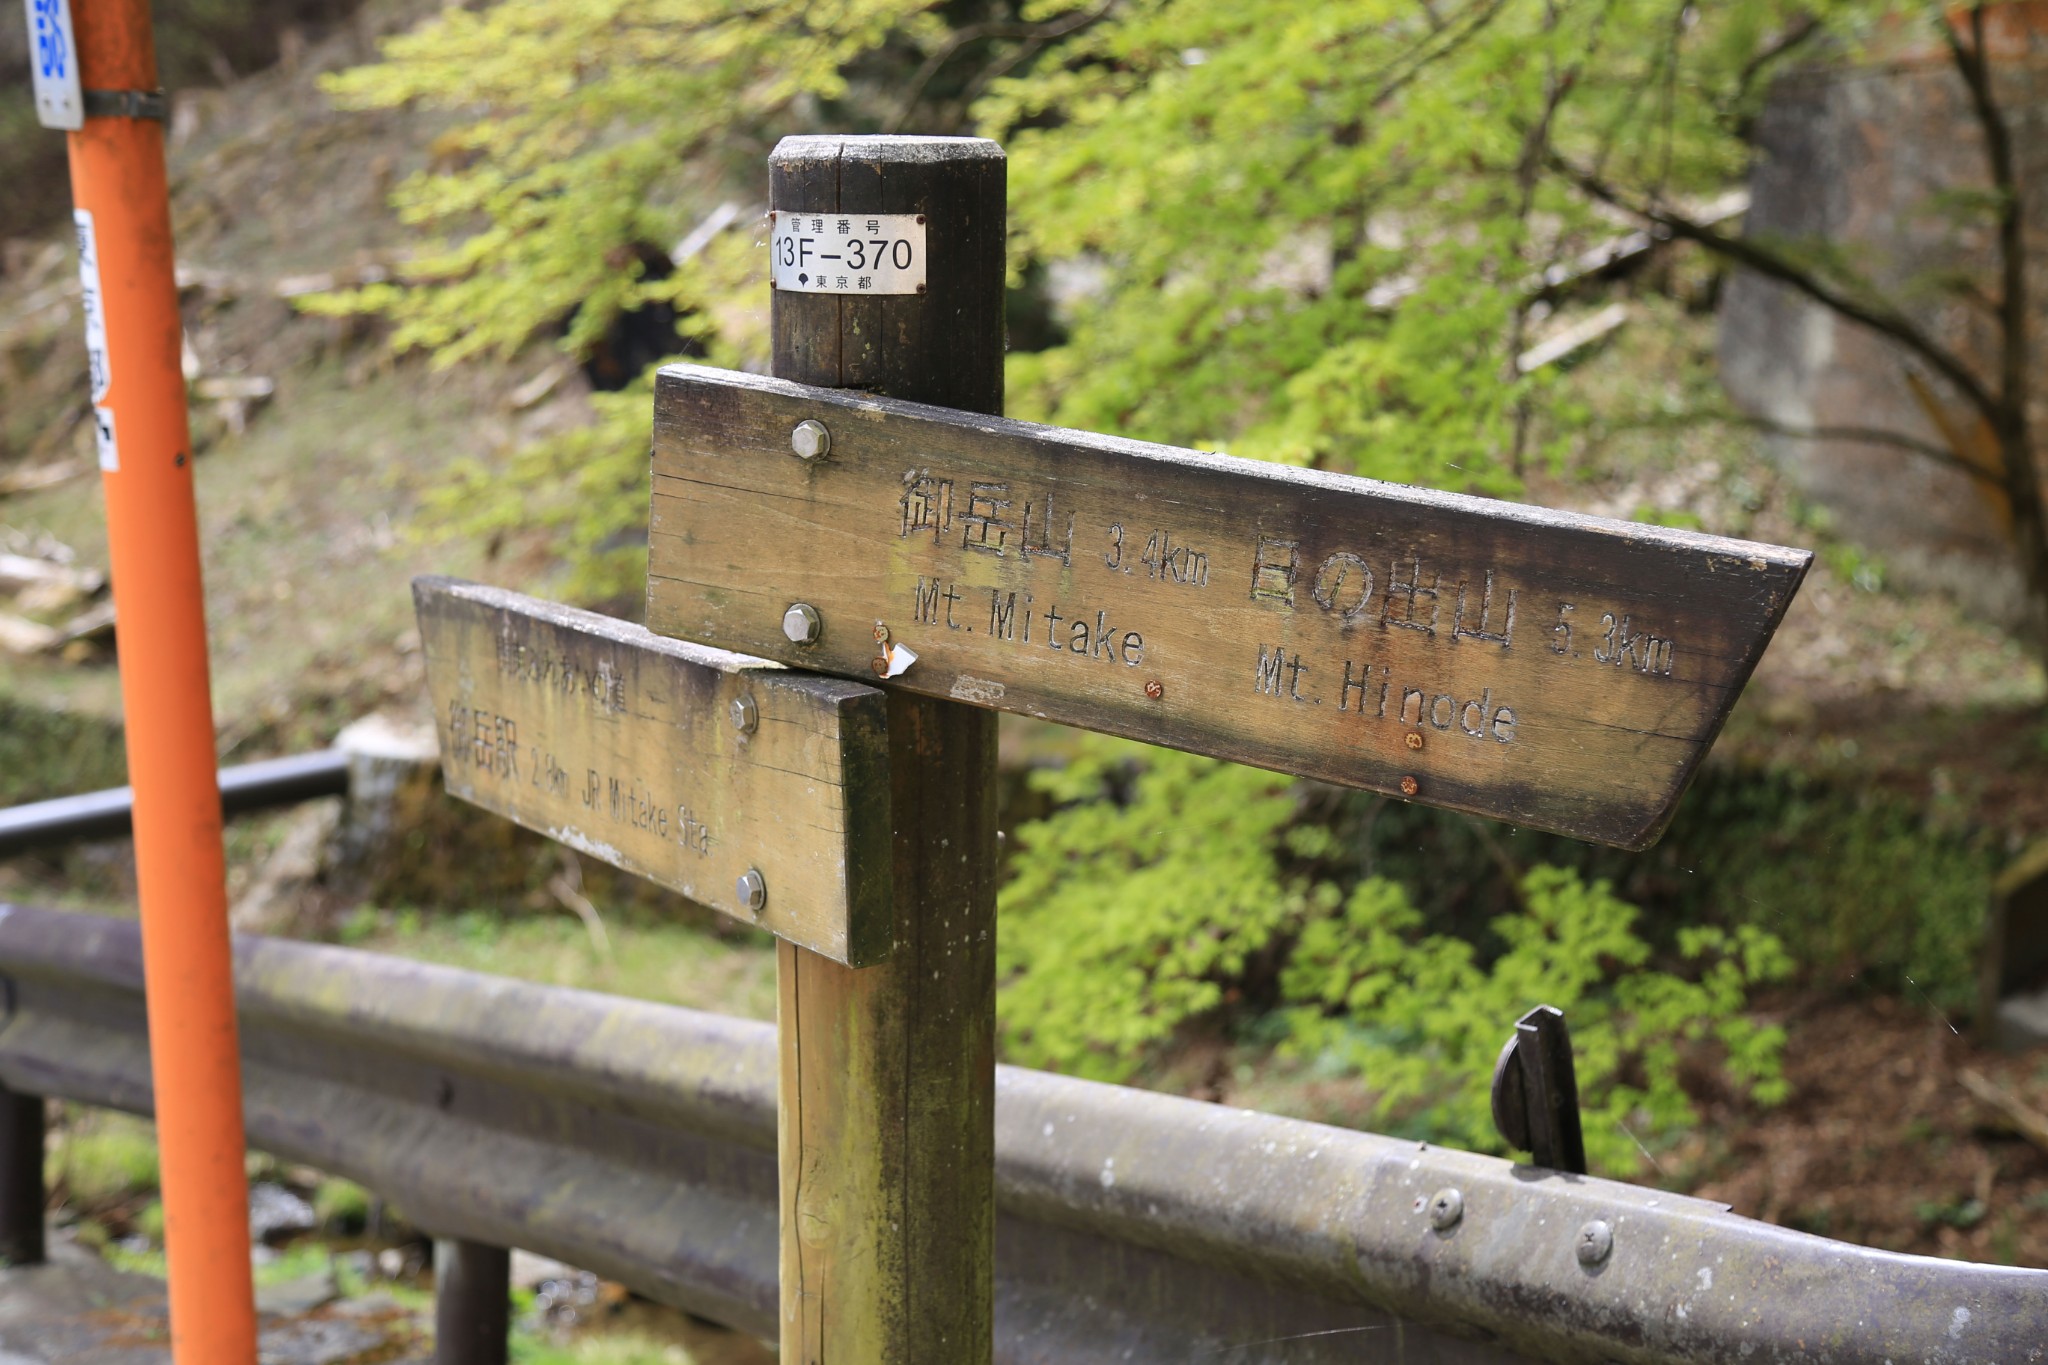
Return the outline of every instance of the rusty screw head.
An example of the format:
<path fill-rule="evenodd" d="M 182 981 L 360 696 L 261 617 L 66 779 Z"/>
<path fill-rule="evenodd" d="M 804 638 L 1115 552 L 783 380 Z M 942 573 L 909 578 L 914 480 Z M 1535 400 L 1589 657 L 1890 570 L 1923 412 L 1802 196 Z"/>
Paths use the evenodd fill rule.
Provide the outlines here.
<path fill-rule="evenodd" d="M 1464 1202 L 1462 1192 L 1454 1187 L 1447 1187 L 1436 1192 L 1428 1203 L 1428 1217 L 1431 1227 L 1438 1231 L 1446 1231 L 1458 1224 L 1462 1218 Z"/>
<path fill-rule="evenodd" d="M 791 442 L 794 453 L 807 461 L 821 459 L 829 454 L 831 443 L 830 431 L 821 423 L 815 420 L 806 419 L 795 426 L 792 432 Z"/>
<path fill-rule="evenodd" d="M 1144 686 L 1145 695 L 1150 699 L 1157 700 L 1163 697 L 1163 684 L 1157 679 L 1147 681 Z"/>
<path fill-rule="evenodd" d="M 755 700 L 749 695 L 740 695 L 731 702 L 730 715 L 735 728 L 742 734 L 752 734 L 758 726 L 758 709 Z"/>
<path fill-rule="evenodd" d="M 1411 797 L 1415 796 L 1419 790 L 1419 784 L 1414 776 L 1403 776 L 1399 783 L 1399 789 L 1404 796 Z"/>
<path fill-rule="evenodd" d="M 1405 738 L 1405 742 L 1408 748 L 1419 751 L 1424 747 L 1424 736 L 1418 731 L 1410 731 Z"/>
<path fill-rule="evenodd" d="M 1587 1222 L 1579 1231 L 1575 1245 L 1576 1258 L 1581 1265 L 1590 1268 L 1597 1267 L 1607 1260 L 1612 1251 L 1613 1239 L 1611 1227 L 1606 1221 L 1597 1219 Z"/>
<path fill-rule="evenodd" d="M 794 603 L 787 608 L 782 623 L 785 636 L 790 642 L 800 645 L 815 645 L 821 633 L 822 620 L 815 608 L 806 603 Z"/>
<path fill-rule="evenodd" d="M 765 879 L 759 870 L 751 868 L 739 876 L 736 885 L 736 898 L 741 907 L 751 914 L 758 914 L 765 905 L 766 894 Z"/>

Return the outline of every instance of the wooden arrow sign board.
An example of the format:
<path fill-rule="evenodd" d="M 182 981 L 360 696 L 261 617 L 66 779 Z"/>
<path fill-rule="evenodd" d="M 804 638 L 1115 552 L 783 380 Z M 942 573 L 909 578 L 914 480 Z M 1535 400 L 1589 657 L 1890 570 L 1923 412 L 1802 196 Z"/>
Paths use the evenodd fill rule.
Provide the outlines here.
<path fill-rule="evenodd" d="M 663 370 L 656 395 L 648 623 L 656 631 L 857 677 L 895 671 L 889 684 L 1632 848 L 1654 841 L 1781 619 L 1811 558 L 1803 551 L 1434 492 L 958 412 L 696 366 Z M 798 602 L 813 608 L 821 627 L 810 645 L 786 638 L 784 614 Z"/>
<path fill-rule="evenodd" d="M 891 839 L 885 696 L 873 687 L 791 672 L 774 663 L 662 638 L 622 622 L 493 588 L 441 578 L 421 578 L 413 586 L 448 790 L 497 814 L 850 966 L 879 962 L 891 951 Z M 741 878 L 759 877 L 760 908 L 741 900 Z"/>

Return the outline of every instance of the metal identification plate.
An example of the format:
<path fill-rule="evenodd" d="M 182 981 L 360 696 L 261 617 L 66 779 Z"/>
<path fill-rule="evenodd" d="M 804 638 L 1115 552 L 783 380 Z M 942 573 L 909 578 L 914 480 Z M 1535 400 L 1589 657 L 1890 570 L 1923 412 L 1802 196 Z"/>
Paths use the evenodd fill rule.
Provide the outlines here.
<path fill-rule="evenodd" d="M 924 214 L 819 215 L 772 211 L 773 288 L 789 292 L 898 295 L 923 293 L 927 283 L 927 234 Z"/>
<path fill-rule="evenodd" d="M 1632 848 L 1657 836 L 1789 604 L 1811 557 L 1803 551 L 1386 484 L 681 365 L 660 372 L 655 409 L 648 624 L 655 631 L 923 693 L 1103 731 Z"/>
<path fill-rule="evenodd" d="M 39 124 L 45 127 L 70 131 L 83 128 L 84 116 L 77 48 L 68 0 L 25 0 L 29 35 L 33 90 Z"/>
<path fill-rule="evenodd" d="M 413 587 L 449 792 L 538 832 L 847 965 L 863 966 L 886 958 L 892 946 L 890 803 L 884 695 L 872 688 L 786 670 L 772 663 L 657 637 L 634 625 L 493 588 L 441 578 L 420 578 Z"/>

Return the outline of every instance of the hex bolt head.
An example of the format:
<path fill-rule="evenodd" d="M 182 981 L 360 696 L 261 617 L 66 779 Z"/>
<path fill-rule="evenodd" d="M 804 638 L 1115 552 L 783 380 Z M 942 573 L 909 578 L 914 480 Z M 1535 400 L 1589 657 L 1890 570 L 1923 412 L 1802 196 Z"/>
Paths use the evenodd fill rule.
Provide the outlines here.
<path fill-rule="evenodd" d="M 741 695 L 733 699 L 730 706 L 730 715 L 735 728 L 742 734 L 751 734 L 758 728 L 758 706 L 751 695 Z"/>
<path fill-rule="evenodd" d="M 737 878 L 736 889 L 736 898 L 741 907 L 751 914 L 757 914 L 765 907 L 766 893 L 765 880 L 760 870 L 751 868 Z"/>
<path fill-rule="evenodd" d="M 1446 1231 L 1458 1224 L 1463 1217 L 1464 1205 L 1462 1192 L 1455 1187 L 1445 1187 L 1434 1194 L 1428 1204 L 1428 1217 L 1431 1228 L 1438 1231 Z"/>
<path fill-rule="evenodd" d="M 1603 1220 L 1588 1221 L 1579 1231 L 1575 1245 L 1576 1258 L 1581 1265 L 1588 1268 L 1594 1268 L 1604 1263 L 1611 1253 L 1613 1241 L 1611 1226 Z"/>
<path fill-rule="evenodd" d="M 807 418 L 792 429 L 791 443 L 794 453 L 807 461 L 821 459 L 829 454 L 831 443 L 830 431 L 821 423 Z"/>
<path fill-rule="evenodd" d="M 815 608 L 805 603 L 795 603 L 787 608 L 782 623 L 784 634 L 790 642 L 800 645 L 815 645 L 821 633 L 822 620 Z"/>

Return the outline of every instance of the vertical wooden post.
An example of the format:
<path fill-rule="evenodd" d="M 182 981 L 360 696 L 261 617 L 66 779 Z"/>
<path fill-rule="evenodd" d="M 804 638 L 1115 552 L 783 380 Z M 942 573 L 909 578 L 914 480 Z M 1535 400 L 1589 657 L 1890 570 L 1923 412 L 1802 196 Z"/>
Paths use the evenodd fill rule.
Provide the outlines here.
<path fill-rule="evenodd" d="M 41 1264 L 46 1258 L 44 1223 L 46 1199 L 44 1168 L 46 1136 L 46 1105 L 42 1096 L 21 1094 L 0 1086 L 0 1264 L 15 1266 Z"/>
<path fill-rule="evenodd" d="M 504 1365 L 508 1362 L 510 1250 L 459 1239 L 437 1238 L 434 1243 L 435 1310 L 435 1365 Z"/>
<path fill-rule="evenodd" d="M 894 838 L 895 950 L 886 964 L 854 971 L 787 942 L 779 945 L 781 1248 L 781 1359 L 784 1365 L 986 1365 L 992 1353 L 995 775 L 995 715 L 959 704 L 893 693 L 888 707 Z M 775 375 L 999 415 L 1002 397 L 1006 160 L 998 145 L 978 138 L 786 138 L 771 155 L 771 207 L 781 212 L 924 214 L 930 258 L 925 294 L 877 296 L 776 293 L 772 304 Z M 825 621 L 822 630 L 873 633 L 874 621 Z"/>

